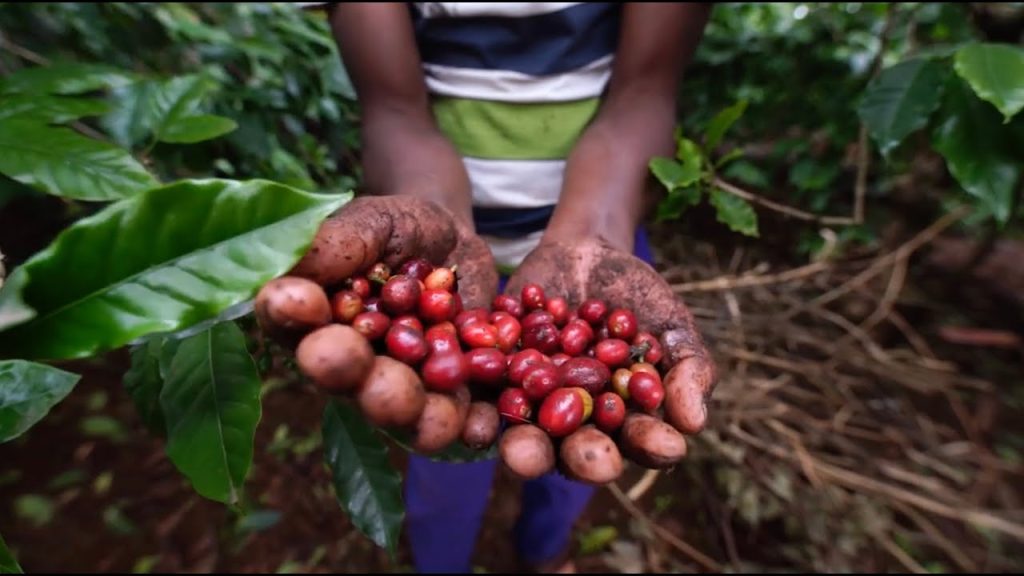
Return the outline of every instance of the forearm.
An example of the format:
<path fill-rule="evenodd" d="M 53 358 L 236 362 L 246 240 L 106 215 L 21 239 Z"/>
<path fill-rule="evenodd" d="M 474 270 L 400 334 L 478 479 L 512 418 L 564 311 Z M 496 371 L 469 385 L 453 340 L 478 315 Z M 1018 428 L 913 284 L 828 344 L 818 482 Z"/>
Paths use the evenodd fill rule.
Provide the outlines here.
<path fill-rule="evenodd" d="M 576 145 L 567 162 L 561 198 L 545 234 L 548 240 L 568 240 L 584 237 L 598 237 L 623 250 L 632 251 L 636 228 L 644 216 L 649 161 L 653 156 L 673 154 L 674 100 L 662 98 L 645 106 L 625 105 L 621 111 L 607 110 L 587 130 Z"/>
<path fill-rule="evenodd" d="M 628 3 L 624 8 L 620 44 L 607 95 L 597 116 L 580 139 L 567 161 L 560 200 L 546 233 L 546 239 L 568 241 L 582 237 L 599 237 L 624 250 L 632 250 L 635 231 L 645 212 L 649 160 L 656 156 L 672 156 L 674 151 L 673 134 L 676 122 L 675 109 L 677 92 L 684 69 L 694 54 L 711 11 L 711 5 L 686 3 L 662 4 Z"/>
<path fill-rule="evenodd" d="M 472 227 L 472 207 L 470 182 L 460 156 L 451 144 L 430 121 L 419 116 L 412 117 L 391 111 L 364 113 L 362 128 L 362 152 L 363 180 L 368 193 L 378 195 L 411 195 L 432 201 L 448 209 L 465 224 Z"/>
<path fill-rule="evenodd" d="M 465 224 L 472 227 L 471 192 L 469 181 L 460 157 L 434 123 L 409 13 L 404 3 L 339 3 L 331 7 L 330 20 L 332 31 L 362 106 L 362 162 L 367 193 L 381 195 L 412 195 L 432 201 L 448 209 Z"/>

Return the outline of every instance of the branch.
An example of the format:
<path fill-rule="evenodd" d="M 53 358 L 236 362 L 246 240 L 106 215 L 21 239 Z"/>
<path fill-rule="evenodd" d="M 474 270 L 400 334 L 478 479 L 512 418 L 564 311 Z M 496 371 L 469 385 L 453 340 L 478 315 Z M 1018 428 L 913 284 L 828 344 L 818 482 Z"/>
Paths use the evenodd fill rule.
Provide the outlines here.
<path fill-rule="evenodd" d="M 755 274 L 740 276 L 722 276 L 707 280 L 675 284 L 671 286 L 676 293 L 717 291 L 785 283 L 802 279 L 828 270 L 832 267 L 832 263 L 828 261 L 819 261 L 814 263 L 788 270 L 775 274 Z"/>
<path fill-rule="evenodd" d="M 849 217 L 820 216 L 795 208 L 777 203 L 742 189 L 724 180 L 715 175 L 712 179 L 712 184 L 726 192 L 769 209 L 801 220 L 820 223 L 824 225 L 842 226 L 855 224 L 854 219 Z"/>
<path fill-rule="evenodd" d="M 634 505 L 618 486 L 613 483 L 608 485 L 608 489 L 624 508 L 642 524 L 659 537 L 707 570 L 713 572 L 722 572 L 722 566 L 690 545 L 683 541 L 667 530 L 656 524 Z"/>

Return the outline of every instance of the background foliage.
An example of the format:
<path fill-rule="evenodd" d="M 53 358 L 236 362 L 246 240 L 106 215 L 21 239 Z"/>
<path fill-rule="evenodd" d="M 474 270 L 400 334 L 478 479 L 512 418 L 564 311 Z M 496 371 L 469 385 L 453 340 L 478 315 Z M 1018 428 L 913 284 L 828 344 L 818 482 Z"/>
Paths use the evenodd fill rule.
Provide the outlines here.
<path fill-rule="evenodd" d="M 129 352 L 122 388 L 148 433 L 165 441 L 166 457 L 201 497 L 228 505 L 241 532 L 263 530 L 279 521 L 245 490 L 261 453 L 307 454 L 322 447 L 335 499 L 356 529 L 396 560 L 402 512 L 399 477 L 384 439 L 338 403 L 325 406 L 311 440 L 290 438 L 287 429 L 264 442 L 256 434 L 267 417 L 264 397 L 289 371 L 254 334 L 246 303 L 262 282 L 287 270 L 308 244 L 319 220 L 345 202 L 359 185 L 358 105 L 323 16 L 275 3 L 4 4 L 0 9 L 0 239 L 7 275 L 0 300 L 0 441 L 16 444 L 73 392 L 81 377 L 72 360 L 102 361 L 115 351 Z M 921 225 L 964 204 L 974 209 L 959 231 L 980 238 L 1019 237 L 1024 139 L 1024 58 L 1020 14 L 996 19 L 977 5 L 926 3 L 730 3 L 718 6 L 680 93 L 677 156 L 652 160 L 651 168 L 666 190 L 655 219 L 672 224 L 680 234 L 720 234 L 733 243 L 754 243 L 780 261 L 799 263 L 822 252 L 822 226 L 834 227 L 840 240 L 831 253 L 879 245 L 893 217 Z M 723 458 L 716 484 L 750 530 L 778 530 L 792 542 L 809 541 L 769 561 L 795 567 L 857 569 L 861 543 L 851 535 L 840 551 L 824 551 L 811 529 L 777 528 L 779 485 L 755 491 Z M 14 503 L 18 518 L 44 526 L 53 520 L 53 502 L 33 494 Z M 125 424 L 95 416 L 83 427 L 92 434 L 123 439 Z M 117 508 L 107 508 L 103 521 L 114 530 L 134 530 Z M 616 533 L 589 532 L 584 549 L 606 549 Z M 19 570 L 15 557 L 0 539 L 0 572 Z M 851 516 L 840 529 L 854 533 L 866 522 Z M 820 493 L 819 514 L 829 514 L 828 496 Z"/>

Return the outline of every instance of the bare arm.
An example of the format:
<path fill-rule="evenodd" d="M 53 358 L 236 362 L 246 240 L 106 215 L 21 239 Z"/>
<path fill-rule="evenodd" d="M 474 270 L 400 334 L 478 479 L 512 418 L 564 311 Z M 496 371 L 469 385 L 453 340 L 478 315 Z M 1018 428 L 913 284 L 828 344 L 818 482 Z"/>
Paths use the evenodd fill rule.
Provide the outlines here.
<path fill-rule="evenodd" d="M 438 129 L 433 120 L 410 15 L 405 3 L 338 3 L 333 5 L 330 14 L 331 27 L 362 107 L 362 161 L 368 193 L 382 195 L 412 195 L 435 202 L 445 207 L 472 229 L 471 187 L 464 166 L 456 150 Z"/>
<path fill-rule="evenodd" d="M 650 159 L 656 155 L 672 156 L 674 152 L 673 134 L 677 91 L 683 71 L 696 49 L 711 11 L 711 4 L 671 3 L 625 3 L 619 46 L 606 98 L 596 117 L 580 139 L 568 159 L 561 199 L 545 234 L 545 240 L 562 241 L 596 236 L 625 251 L 632 251 L 635 231 L 644 213 L 644 196 Z"/>

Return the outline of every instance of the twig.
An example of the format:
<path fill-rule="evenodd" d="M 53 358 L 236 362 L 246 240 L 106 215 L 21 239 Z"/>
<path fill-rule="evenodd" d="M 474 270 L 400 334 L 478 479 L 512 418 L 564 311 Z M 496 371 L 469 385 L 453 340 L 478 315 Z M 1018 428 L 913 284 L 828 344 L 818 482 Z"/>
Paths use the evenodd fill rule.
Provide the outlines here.
<path fill-rule="evenodd" d="M 712 178 L 712 183 L 715 187 L 748 201 L 783 214 L 805 221 L 816 222 L 826 225 L 842 226 L 855 224 L 854 219 L 850 217 L 820 216 L 772 201 L 742 189 L 716 176 Z"/>
<path fill-rule="evenodd" d="M 867 184 L 867 179 L 871 155 L 869 150 L 868 133 L 867 127 L 862 123 L 860 127 L 858 139 L 858 156 L 855 186 L 854 213 L 853 219 L 856 224 L 861 224 L 864 220 L 864 212 Z"/>
<path fill-rule="evenodd" d="M 652 521 L 639 509 L 633 503 L 619 488 L 613 483 L 608 485 L 609 491 L 629 513 L 646 527 L 669 544 L 710 572 L 722 572 L 722 566 L 715 561 Z"/>
<path fill-rule="evenodd" d="M 46 58 L 28 49 L 14 43 L 8 40 L 5 35 L 0 34 L 0 47 L 23 59 L 39 65 L 47 65 L 51 62 Z"/>
<path fill-rule="evenodd" d="M 890 311 L 888 319 L 904 336 L 918 354 L 930 360 L 939 360 L 922 336 L 915 331 L 901 314 L 894 310 Z"/>
<path fill-rule="evenodd" d="M 678 293 L 717 291 L 727 290 L 791 282 L 812 276 L 830 269 L 833 264 L 828 261 L 821 261 L 773 274 L 733 276 L 723 276 L 706 280 L 676 284 L 672 285 L 673 290 Z"/>
<path fill-rule="evenodd" d="M 875 532 L 873 535 L 877 542 L 881 545 L 908 570 L 916 574 L 929 574 L 930 572 L 922 566 L 897 545 L 893 542 L 891 538 Z"/>
<path fill-rule="evenodd" d="M 812 306 L 821 306 L 837 299 L 866 283 L 898 259 L 908 257 L 972 211 L 968 206 L 962 206 L 957 209 L 945 215 L 893 251 L 875 260 L 873 264 L 850 280 L 828 292 L 783 314 L 784 318 L 788 319 Z"/>
<path fill-rule="evenodd" d="M 638 501 L 656 482 L 660 474 L 660 471 L 656 469 L 649 469 L 638 482 L 631 487 L 627 493 L 628 498 L 633 502 Z"/>
<path fill-rule="evenodd" d="M 860 324 L 860 328 L 865 331 L 870 330 L 887 317 L 891 312 L 903 288 L 905 282 L 908 265 L 908 258 L 897 258 L 894 264 L 889 283 L 883 296 L 874 312 Z"/>
<path fill-rule="evenodd" d="M 978 573 L 978 566 L 972 560 L 960 551 L 958 547 L 942 534 L 940 530 L 926 518 L 912 508 L 898 502 L 893 504 L 897 510 L 905 515 L 913 522 L 927 535 L 964 571 L 970 573 Z"/>
<path fill-rule="evenodd" d="M 865 202 L 867 186 L 867 178 L 869 171 L 871 157 L 868 138 L 868 130 L 865 124 L 861 123 L 858 138 L 858 153 L 857 170 L 855 184 L 854 223 L 859 224 L 864 223 Z M 869 81 L 879 73 L 884 62 L 884 56 L 889 42 L 889 38 L 895 18 L 896 8 L 886 7 L 886 19 L 880 34 L 879 47 L 870 68 Z"/>
<path fill-rule="evenodd" d="M 919 493 L 903 489 L 848 470 L 820 462 L 814 462 L 815 471 L 823 478 L 851 489 L 855 489 L 887 497 L 950 519 L 963 521 L 1006 534 L 1024 542 L 1024 526 L 984 511 L 951 505 L 931 499 Z M 738 427 L 731 427 L 730 431 L 741 440 L 780 459 L 795 461 L 796 457 L 745 432 Z"/>

